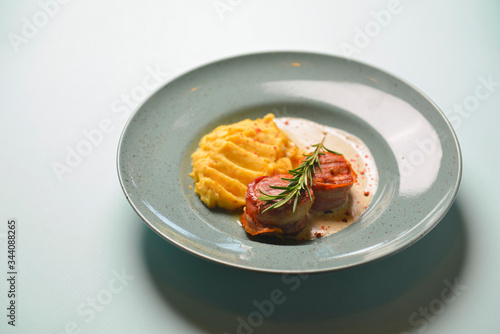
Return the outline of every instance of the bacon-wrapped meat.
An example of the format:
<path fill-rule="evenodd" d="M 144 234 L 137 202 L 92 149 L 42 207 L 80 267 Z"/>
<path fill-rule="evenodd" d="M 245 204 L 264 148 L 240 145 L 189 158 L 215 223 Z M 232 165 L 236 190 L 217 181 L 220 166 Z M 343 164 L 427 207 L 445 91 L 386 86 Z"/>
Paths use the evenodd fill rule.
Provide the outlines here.
<path fill-rule="evenodd" d="M 348 194 L 353 184 L 357 182 L 357 175 L 352 168 L 351 164 L 347 161 L 343 155 L 339 155 L 328 152 L 319 156 L 321 168 L 315 167 L 312 188 L 315 195 L 315 200 L 311 210 L 322 211 L 328 211 L 340 207 L 346 202 Z"/>
<path fill-rule="evenodd" d="M 274 189 L 269 186 L 279 186 L 283 187 L 288 185 L 288 181 L 282 180 L 282 178 L 290 178 L 290 175 L 259 176 L 249 184 L 246 195 L 246 207 L 241 219 L 242 224 L 247 232 L 252 235 L 263 234 L 270 234 L 287 235 L 296 234 L 303 230 L 307 222 L 307 215 L 313 203 L 314 197 L 313 191 L 310 189 L 312 200 L 306 190 L 300 194 L 295 211 L 293 213 L 293 199 L 289 201 L 281 207 L 263 211 L 275 202 L 273 201 L 262 201 L 258 199 L 263 195 L 259 190 L 269 195 L 277 195 L 284 190 L 278 189 Z"/>

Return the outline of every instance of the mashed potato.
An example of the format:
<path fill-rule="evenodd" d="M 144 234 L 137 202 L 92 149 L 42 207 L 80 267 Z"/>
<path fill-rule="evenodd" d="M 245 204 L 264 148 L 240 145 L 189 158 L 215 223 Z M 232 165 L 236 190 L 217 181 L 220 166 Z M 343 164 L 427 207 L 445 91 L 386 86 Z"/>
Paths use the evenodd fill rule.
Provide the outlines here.
<path fill-rule="evenodd" d="M 276 126 L 273 114 L 268 114 L 264 118 L 253 121 L 249 119 L 232 124 L 220 126 L 202 138 L 199 144 L 199 148 L 192 154 L 192 164 L 193 170 L 190 175 L 193 179 L 195 184 L 195 191 L 206 205 L 211 208 L 218 206 L 230 210 L 239 208 L 245 205 L 245 194 L 249 183 L 258 176 L 287 173 L 291 169 L 297 167 L 302 156 L 300 151 L 289 139 L 285 133 Z"/>

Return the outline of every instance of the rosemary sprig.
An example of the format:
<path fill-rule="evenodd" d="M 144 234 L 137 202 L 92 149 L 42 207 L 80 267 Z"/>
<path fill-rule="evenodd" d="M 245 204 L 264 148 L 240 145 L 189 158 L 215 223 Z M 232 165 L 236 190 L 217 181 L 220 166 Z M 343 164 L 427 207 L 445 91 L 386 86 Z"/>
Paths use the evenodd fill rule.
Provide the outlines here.
<path fill-rule="evenodd" d="M 311 201 L 313 199 L 309 188 L 312 184 L 314 167 L 317 165 L 321 171 L 321 167 L 318 156 L 326 154 L 323 152 L 326 151 L 338 155 L 342 155 L 342 154 L 328 149 L 323 145 L 325 138 L 319 144 L 311 145 L 316 148 L 313 153 L 303 155 L 307 158 L 296 168 L 288 171 L 294 177 L 290 178 L 282 178 L 282 180 L 290 182 L 286 187 L 280 186 L 270 186 L 270 188 L 283 190 L 284 191 L 277 195 L 268 195 L 259 189 L 259 190 L 263 196 L 259 197 L 259 200 L 266 201 L 277 201 L 261 212 L 263 213 L 269 210 L 278 208 L 286 204 L 290 200 L 294 197 L 293 208 L 294 213 L 300 196 L 302 191 L 307 191 Z"/>

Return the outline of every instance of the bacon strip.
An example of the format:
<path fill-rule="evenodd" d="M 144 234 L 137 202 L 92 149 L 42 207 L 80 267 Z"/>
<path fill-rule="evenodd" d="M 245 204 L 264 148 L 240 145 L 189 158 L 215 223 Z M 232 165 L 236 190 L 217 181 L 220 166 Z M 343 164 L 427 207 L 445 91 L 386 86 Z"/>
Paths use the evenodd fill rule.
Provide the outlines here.
<path fill-rule="evenodd" d="M 332 210 L 341 206 L 346 202 L 348 194 L 353 184 L 357 183 L 357 175 L 352 168 L 351 164 L 347 161 L 343 155 L 338 155 L 328 152 L 319 156 L 321 170 L 316 166 L 312 186 L 315 196 L 315 200 L 311 210 L 320 211 L 325 211 Z"/>
<path fill-rule="evenodd" d="M 249 184 L 246 196 L 246 208 L 241 218 L 241 222 L 246 231 L 251 235 L 266 234 L 285 235 L 296 234 L 303 230 L 307 222 L 307 214 L 313 203 L 309 197 L 308 193 L 304 192 L 300 195 L 295 212 L 293 212 L 293 200 L 288 201 L 284 206 L 263 212 L 267 208 L 275 202 L 262 201 L 258 199 L 262 195 L 260 190 L 269 195 L 277 195 L 284 190 L 270 188 L 270 186 L 284 186 L 288 185 L 288 181 L 281 180 L 284 178 L 291 178 L 290 175 L 259 176 Z M 314 201 L 314 194 L 310 188 L 312 198 Z"/>

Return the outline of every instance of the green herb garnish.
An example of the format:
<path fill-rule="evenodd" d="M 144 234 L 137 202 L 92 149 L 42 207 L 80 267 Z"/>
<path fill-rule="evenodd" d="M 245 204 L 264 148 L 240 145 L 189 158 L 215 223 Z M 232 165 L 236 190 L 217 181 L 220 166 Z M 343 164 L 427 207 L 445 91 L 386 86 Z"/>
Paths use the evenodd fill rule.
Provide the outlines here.
<path fill-rule="evenodd" d="M 259 200 L 266 201 L 273 201 L 277 200 L 276 202 L 265 209 L 262 213 L 272 209 L 278 208 L 286 204 L 290 200 L 294 197 L 293 212 L 295 212 L 296 206 L 301 193 L 302 191 L 307 191 L 310 199 L 312 200 L 312 196 L 308 186 L 312 185 L 314 167 L 317 165 L 321 171 L 321 166 L 319 160 L 319 156 L 325 154 L 324 151 L 339 155 L 343 154 L 330 150 L 323 146 L 324 138 L 319 144 L 311 145 L 316 148 L 313 153 L 303 155 L 307 158 L 296 168 L 288 171 L 294 177 L 290 178 L 282 178 L 282 180 L 290 182 L 286 187 L 278 186 L 270 186 L 270 188 L 283 190 L 284 191 L 277 195 L 269 195 L 258 189 L 264 196 L 259 197 Z"/>

